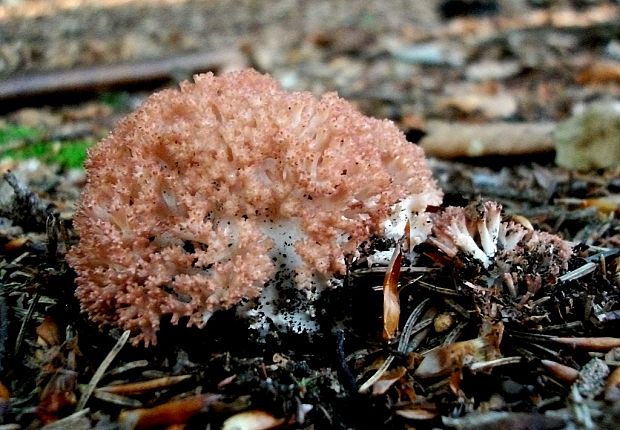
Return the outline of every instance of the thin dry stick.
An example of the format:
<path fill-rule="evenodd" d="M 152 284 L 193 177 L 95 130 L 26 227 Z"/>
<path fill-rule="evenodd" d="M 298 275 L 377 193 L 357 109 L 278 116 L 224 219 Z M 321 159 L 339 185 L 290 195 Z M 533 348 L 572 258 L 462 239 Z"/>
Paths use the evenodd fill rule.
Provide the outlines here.
<path fill-rule="evenodd" d="M 26 326 L 31 319 L 35 308 L 38 303 L 40 296 L 37 291 L 32 299 L 20 328 L 17 338 L 15 346 L 14 355 L 18 356 L 22 345 L 26 330 L 25 331 Z"/>
<path fill-rule="evenodd" d="M 130 370 L 133 370 L 137 368 L 144 367 L 148 366 L 149 363 L 148 360 L 138 360 L 129 362 L 109 371 L 108 376 L 118 375 Z"/>
<path fill-rule="evenodd" d="M 558 280 L 559 282 L 563 282 L 575 280 L 579 278 L 587 275 L 595 271 L 598 265 L 593 262 L 589 262 L 559 277 Z"/>
<path fill-rule="evenodd" d="M 107 392 L 96 389 L 93 393 L 93 397 L 99 400 L 116 405 L 124 407 L 135 408 L 140 408 L 144 407 L 144 403 L 138 400 L 122 395 Z"/>
<path fill-rule="evenodd" d="M 512 356 L 510 357 L 504 357 L 497 359 L 481 362 L 474 363 L 469 366 L 469 369 L 473 372 L 482 371 L 486 371 L 493 368 L 500 366 L 513 364 L 517 364 L 524 360 L 519 356 Z"/>
<path fill-rule="evenodd" d="M 367 392 L 370 387 L 382 377 L 384 373 L 388 370 L 395 357 L 394 355 L 389 355 L 382 365 L 378 368 L 374 374 L 359 388 L 358 392 L 363 393 Z"/>
<path fill-rule="evenodd" d="M 102 362 L 89 383 L 85 391 L 81 397 L 76 408 L 76 412 L 84 408 L 87 402 L 93 393 L 97 385 L 107 369 L 115 358 L 118 353 L 122 350 L 128 339 L 130 334 L 130 330 L 126 330 L 118 340 L 117 342 Z"/>
<path fill-rule="evenodd" d="M 398 351 L 403 353 L 407 351 L 408 344 L 411 337 L 414 332 L 413 329 L 416 323 L 422 314 L 422 313 L 430 301 L 428 297 L 420 303 L 411 313 L 408 318 L 404 326 L 403 331 L 400 337 L 398 345 Z"/>

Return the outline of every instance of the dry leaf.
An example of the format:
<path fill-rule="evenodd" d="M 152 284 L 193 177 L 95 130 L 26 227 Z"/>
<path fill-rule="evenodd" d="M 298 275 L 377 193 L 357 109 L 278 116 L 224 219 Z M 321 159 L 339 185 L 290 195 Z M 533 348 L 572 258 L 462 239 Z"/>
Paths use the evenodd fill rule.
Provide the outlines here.
<path fill-rule="evenodd" d="M 218 383 L 217 385 L 218 389 L 221 389 L 233 382 L 237 377 L 237 376 L 238 375 L 234 374 L 230 376 L 225 378 L 219 382 Z"/>
<path fill-rule="evenodd" d="M 27 237 L 23 236 L 21 237 L 15 238 L 10 240 L 6 243 L 3 246 L 3 247 L 5 251 L 10 252 L 16 251 L 22 248 L 29 240 Z"/>
<path fill-rule="evenodd" d="M 402 366 L 399 366 L 383 374 L 379 380 L 375 382 L 372 386 L 372 395 L 381 395 L 385 393 L 394 383 L 398 381 L 404 376 L 406 372 L 406 368 Z"/>
<path fill-rule="evenodd" d="M 620 194 L 613 194 L 608 196 L 600 197 L 596 198 L 586 199 L 582 201 L 582 206 L 587 207 L 594 207 L 600 212 L 605 215 L 610 214 L 616 211 L 620 210 Z"/>
<path fill-rule="evenodd" d="M 577 75 L 577 82 L 582 85 L 588 85 L 593 84 L 593 85 L 613 83 L 620 83 L 620 62 L 610 61 L 600 61 L 589 65 Z"/>
<path fill-rule="evenodd" d="M 446 345 L 433 349 L 426 354 L 417 369 L 415 370 L 414 375 L 421 378 L 427 378 L 444 376 L 460 370 L 467 364 L 477 362 L 492 360 L 501 356 L 499 349 L 503 328 L 498 324 L 487 334 L 478 338 Z"/>
<path fill-rule="evenodd" d="M 6 386 L 0 381 L 0 416 L 1 416 L 9 409 L 10 392 Z"/>
<path fill-rule="evenodd" d="M 404 418 L 414 420 L 429 420 L 437 417 L 438 413 L 436 409 L 419 407 L 412 407 L 407 409 L 400 409 L 395 411 L 396 414 Z"/>
<path fill-rule="evenodd" d="M 55 346 L 60 344 L 60 335 L 58 327 L 55 321 L 52 317 L 48 315 L 44 319 L 42 323 L 36 328 L 36 332 L 38 337 L 38 341 L 48 347 Z"/>
<path fill-rule="evenodd" d="M 65 369 L 58 369 L 51 377 L 49 381 L 40 394 L 40 401 L 37 407 L 37 417 L 45 424 L 55 421 L 76 405 L 77 401 L 75 393 L 77 389 L 77 372 Z"/>
<path fill-rule="evenodd" d="M 166 427 L 177 424 L 184 424 L 192 417 L 197 414 L 206 411 L 210 405 L 220 400 L 220 396 L 213 394 L 203 394 L 169 402 L 152 408 L 128 410 L 120 413 L 119 420 L 120 427 L 124 430 L 147 429 L 157 427 Z"/>
<path fill-rule="evenodd" d="M 258 410 L 254 410 L 250 411 L 247 411 L 236 414 L 224 421 L 222 428 L 222 430 L 266 430 L 276 428 L 280 426 L 284 423 L 284 419 L 280 418 L 276 418 L 272 415 L 264 411 Z"/>
<path fill-rule="evenodd" d="M 0 401 L 10 400 L 10 392 L 6 386 L 1 382 L 0 383 Z"/>
<path fill-rule="evenodd" d="M 400 244 L 397 244 L 384 279 L 383 290 L 384 294 L 383 311 L 383 319 L 384 325 L 383 336 L 384 340 L 389 341 L 394 340 L 398 328 L 400 313 L 400 308 L 398 286 L 398 281 L 400 277 L 400 273 L 402 258 Z"/>
<path fill-rule="evenodd" d="M 617 367 L 609 376 L 605 388 L 605 400 L 612 402 L 616 402 L 620 401 L 620 367 Z"/>
<path fill-rule="evenodd" d="M 541 363 L 546 370 L 550 372 L 553 376 L 562 381 L 570 384 L 574 383 L 577 378 L 579 374 L 578 370 L 573 368 L 551 360 L 547 360 L 543 359 Z"/>

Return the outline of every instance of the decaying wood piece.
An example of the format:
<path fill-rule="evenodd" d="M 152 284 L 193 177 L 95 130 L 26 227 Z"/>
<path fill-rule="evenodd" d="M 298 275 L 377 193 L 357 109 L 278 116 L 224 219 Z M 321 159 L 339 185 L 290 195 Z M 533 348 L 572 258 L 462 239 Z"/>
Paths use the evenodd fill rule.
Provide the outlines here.
<path fill-rule="evenodd" d="M 445 158 L 471 157 L 497 155 L 520 155 L 554 151 L 554 144 L 552 133 L 555 128 L 555 124 L 550 122 L 530 123 L 506 123 L 474 124 L 452 123 L 440 121 L 430 121 L 427 125 L 427 135 L 419 142 L 428 155 Z"/>
<path fill-rule="evenodd" d="M 248 64 L 244 55 L 237 50 L 229 49 L 215 51 L 200 51 L 162 58 L 107 65 L 99 65 L 72 69 L 29 74 L 13 77 L 0 81 L 0 101 L 10 100 L 18 98 L 40 96 L 53 93 L 93 91 L 102 89 L 169 79 L 202 71 L 225 68 L 242 68 Z"/>

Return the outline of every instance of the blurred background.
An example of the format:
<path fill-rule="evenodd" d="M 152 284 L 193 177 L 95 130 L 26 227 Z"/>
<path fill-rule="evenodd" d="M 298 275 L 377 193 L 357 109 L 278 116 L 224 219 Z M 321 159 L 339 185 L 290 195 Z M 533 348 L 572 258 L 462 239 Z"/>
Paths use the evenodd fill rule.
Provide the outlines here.
<path fill-rule="evenodd" d="M 59 86 L 66 97 L 76 92 L 126 89 L 129 83 L 154 83 L 166 79 L 175 81 L 205 70 L 220 71 L 249 66 L 274 75 L 287 88 L 322 92 L 334 89 L 344 96 L 359 101 L 365 110 L 383 116 L 397 117 L 409 113 L 441 115 L 454 109 L 467 116 L 468 107 L 454 103 L 453 96 L 465 93 L 495 92 L 497 107 L 487 100 L 474 107 L 485 116 L 519 119 L 558 118 L 570 111 L 570 101 L 560 96 L 562 84 L 576 81 L 586 65 L 598 59 L 619 60 L 618 6 L 615 1 L 437 0 L 354 1 L 160 0 L 145 1 L 137 0 L 5 0 L 0 3 L 0 80 L 0 102 L 4 111 L 28 104 L 28 98 L 54 92 L 52 96 L 36 100 L 37 104 L 60 104 Z M 123 74 L 116 68 L 89 70 L 99 76 L 58 75 L 46 83 L 34 79 L 43 72 L 77 70 L 87 67 L 126 64 Z M 14 81 L 28 73 L 30 82 Z M 528 80 L 523 89 L 520 77 Z"/>

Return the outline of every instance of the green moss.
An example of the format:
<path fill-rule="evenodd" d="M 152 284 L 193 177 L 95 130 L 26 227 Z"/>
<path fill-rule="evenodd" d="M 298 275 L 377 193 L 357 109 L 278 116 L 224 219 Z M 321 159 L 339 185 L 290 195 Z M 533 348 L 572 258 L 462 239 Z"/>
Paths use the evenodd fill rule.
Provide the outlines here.
<path fill-rule="evenodd" d="M 86 158 L 88 149 L 92 146 L 94 142 L 83 140 L 70 141 L 72 142 L 63 143 L 61 148 L 57 155 L 57 162 L 62 165 L 71 168 L 75 168 L 82 167 Z"/>
<path fill-rule="evenodd" d="M 17 140 L 30 140 L 40 138 L 43 133 L 39 130 L 35 128 L 19 125 L 11 125 L 0 128 L 0 146 L 10 142 Z"/>
<path fill-rule="evenodd" d="M 11 158 L 20 160 L 31 158 L 37 158 L 46 163 L 59 165 L 64 168 L 77 168 L 82 166 L 86 157 L 87 149 L 91 146 L 93 142 L 85 139 L 77 140 L 69 140 L 61 142 L 45 140 L 43 131 L 35 128 L 18 125 L 10 125 L 0 129 L 0 158 Z M 25 142 L 23 146 L 13 149 L 3 150 L 1 146 L 21 141 Z"/>

